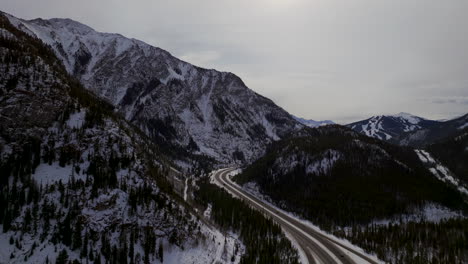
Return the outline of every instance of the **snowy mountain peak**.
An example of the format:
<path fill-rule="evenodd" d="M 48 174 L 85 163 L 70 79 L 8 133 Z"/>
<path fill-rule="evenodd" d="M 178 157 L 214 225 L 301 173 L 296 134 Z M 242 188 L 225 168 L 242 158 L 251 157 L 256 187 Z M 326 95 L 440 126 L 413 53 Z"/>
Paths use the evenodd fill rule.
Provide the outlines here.
<path fill-rule="evenodd" d="M 426 128 L 431 126 L 438 122 L 437 121 L 427 120 L 423 118 L 407 113 L 402 112 L 395 115 L 380 115 L 374 116 L 368 119 L 349 124 L 347 126 L 359 132 L 368 136 L 384 140 L 394 140 L 404 134 Z"/>
<path fill-rule="evenodd" d="M 402 112 L 396 115 L 392 115 L 395 117 L 401 118 L 407 121 L 412 124 L 418 124 L 423 118 L 416 116 L 413 115 L 408 113 Z"/>
<path fill-rule="evenodd" d="M 255 159 L 265 151 L 266 145 L 302 127 L 296 120 L 270 100 L 252 91 L 235 74 L 200 68 L 174 57 L 168 52 L 140 41 L 115 34 L 97 32 L 89 27 L 69 19 L 37 19 L 28 21 L 8 16 L 12 24 L 21 30 L 40 39 L 51 47 L 65 66 L 68 72 L 78 78 L 85 87 L 109 102 L 130 121 L 137 126 L 156 142 L 163 142 L 173 149 L 180 148 L 183 153 L 189 148 L 191 153 L 206 155 L 219 161 L 231 163 L 237 160 L 242 162 Z"/>
<path fill-rule="evenodd" d="M 39 18 L 28 21 L 31 23 L 40 24 L 42 23 L 43 26 L 52 26 L 57 29 L 58 28 L 71 29 L 75 31 L 80 34 L 88 34 L 94 31 L 92 28 L 77 21 L 67 18 L 53 18 L 48 20 L 40 19 L 42 18 Z"/>

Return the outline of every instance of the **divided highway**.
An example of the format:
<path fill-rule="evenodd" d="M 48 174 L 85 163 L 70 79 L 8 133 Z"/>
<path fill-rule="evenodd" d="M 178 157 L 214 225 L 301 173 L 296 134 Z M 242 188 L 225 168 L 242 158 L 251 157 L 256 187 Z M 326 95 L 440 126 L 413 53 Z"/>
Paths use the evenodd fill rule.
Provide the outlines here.
<path fill-rule="evenodd" d="M 378 262 L 361 253 L 326 236 L 304 224 L 292 217 L 277 210 L 273 207 L 265 203 L 243 190 L 229 178 L 228 174 L 236 169 L 229 168 L 218 171 L 213 176 L 215 181 L 221 185 L 230 192 L 247 202 L 254 208 L 262 212 L 270 217 L 282 227 L 284 231 L 288 233 L 297 243 L 301 248 L 305 255 L 309 263 L 338 264 L 366 263 L 377 264 Z M 348 254 L 353 254 L 364 260 L 357 262 L 352 259 Z"/>

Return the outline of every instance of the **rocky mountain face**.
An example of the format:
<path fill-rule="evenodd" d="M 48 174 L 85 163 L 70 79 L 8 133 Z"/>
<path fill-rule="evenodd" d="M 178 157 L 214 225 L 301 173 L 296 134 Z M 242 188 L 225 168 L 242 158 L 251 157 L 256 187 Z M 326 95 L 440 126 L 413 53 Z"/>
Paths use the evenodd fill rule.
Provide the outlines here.
<path fill-rule="evenodd" d="M 220 162 L 226 163 L 251 161 L 263 154 L 267 145 L 302 127 L 296 120 L 270 100 L 257 94 L 246 86 L 239 77 L 231 73 L 199 68 L 174 57 L 168 52 L 134 39 L 129 39 L 117 34 L 99 33 L 87 26 L 68 19 L 33 20 L 27 21 L 8 16 L 12 24 L 21 30 L 39 38 L 50 46 L 63 63 L 68 72 L 78 78 L 85 87 L 109 102 L 130 121 L 137 126 L 156 142 L 167 145 L 183 153 L 187 152 L 209 156 Z"/>
<path fill-rule="evenodd" d="M 11 24 L 6 16 L 0 13 L 0 228 L 0 263 L 75 263 L 151 263 L 167 261 L 174 263 L 211 263 L 229 259 L 239 263 L 242 246 L 237 240 L 227 238 L 198 219 L 192 209 L 178 201 L 168 186 L 169 165 L 157 146 L 131 124 L 113 111 L 113 106 L 95 97 L 70 76 L 52 50 L 39 40 L 19 30 Z"/>

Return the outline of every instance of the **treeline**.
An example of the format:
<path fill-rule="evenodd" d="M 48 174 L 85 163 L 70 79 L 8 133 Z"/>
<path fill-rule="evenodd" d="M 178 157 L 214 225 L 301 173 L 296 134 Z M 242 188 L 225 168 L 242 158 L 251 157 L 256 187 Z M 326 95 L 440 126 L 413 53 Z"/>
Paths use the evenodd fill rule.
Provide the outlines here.
<path fill-rule="evenodd" d="M 22 139 L 16 151 L 0 160 L 0 220 L 3 226 L 2 232 L 11 234 L 10 243 L 20 251 L 25 250 L 25 233 L 37 238 L 22 260 L 26 262 L 39 249 L 39 245 L 49 240 L 57 250 L 63 248 L 56 260 L 48 259 L 45 263 L 72 263 L 85 263 L 90 260 L 96 263 L 151 263 L 157 260 L 163 262 L 163 241 L 182 247 L 186 238 L 197 230 L 198 226 L 187 213 L 183 213 L 164 193 L 155 193 L 154 188 L 146 181 L 140 187 L 126 183 L 133 181 L 127 175 L 118 180 L 117 171 L 128 169 L 132 170 L 136 155 L 125 154 L 128 147 L 121 137 L 108 136 L 103 138 L 97 130 L 90 134 L 87 128 L 102 126 L 103 119 L 86 118 L 81 129 L 66 129 L 56 132 L 51 132 L 43 141 L 33 137 Z M 150 210 L 154 213 L 151 218 L 159 220 L 157 225 L 142 225 L 138 224 L 122 225 L 113 225 L 111 229 L 100 232 L 87 228 L 88 223 L 82 211 L 86 203 L 91 202 L 101 194 L 109 192 L 116 189 L 128 192 L 128 216 L 137 217 L 144 211 Z M 32 177 L 40 164 L 54 164 L 70 168 L 70 178 L 66 183 L 54 182 L 49 185 L 39 185 Z M 154 179 L 162 179 L 161 170 L 154 166 L 147 174 Z M 80 251 L 80 259 L 69 259 L 69 251 Z M 68 144 L 64 138 L 79 139 L 80 145 Z M 134 247 L 143 247 L 143 255 L 137 251 Z M 10 259 L 19 257 L 12 253 Z M 117 232 L 119 239 L 117 244 L 115 237 Z M 72 114 L 74 109 L 66 110 Z M 61 122 L 65 122 L 68 118 L 63 118 Z M 91 146 L 94 152 L 88 152 Z M 87 167 L 80 169 L 87 162 Z M 55 196 L 57 200 L 48 199 Z"/>
<path fill-rule="evenodd" d="M 294 212 L 324 229 L 346 238 L 368 251 L 377 253 L 380 258 L 391 263 L 468 263 L 466 239 L 467 220 L 460 219 L 442 222 L 438 224 L 424 222 L 385 226 L 367 226 L 376 219 L 392 219 L 397 215 L 414 213 L 432 203 L 443 205 L 453 210 L 467 212 L 466 198 L 451 186 L 441 183 L 426 169 L 412 149 L 396 146 L 360 135 L 348 129 L 332 126 L 304 132 L 299 136 L 281 141 L 271 147 L 267 155 L 245 169 L 243 173 L 233 179 L 241 184 L 254 180 L 261 188 L 262 192 L 272 198 L 275 203 L 283 209 Z M 330 169 L 307 173 L 307 156 L 313 163 L 331 158 L 326 154 L 328 149 L 338 152 L 340 157 Z M 294 157 L 300 162 L 294 163 Z M 278 160 L 282 161 L 278 167 Z"/>
<path fill-rule="evenodd" d="M 459 131 L 456 135 L 446 139 L 440 141 L 431 145 L 427 146 L 427 150 L 436 158 L 441 161 L 443 165 L 448 167 L 464 184 L 468 186 L 468 150 L 467 152 L 468 144 L 468 128 Z"/>
<path fill-rule="evenodd" d="M 236 181 L 241 184 L 251 181 L 258 183 L 262 190 L 274 200 L 282 204 L 283 209 L 297 212 L 320 226 L 329 227 L 333 225 L 340 226 L 348 226 L 358 224 L 366 224 L 375 219 L 390 218 L 398 214 L 409 213 L 415 209 L 423 208 L 428 202 L 438 203 L 455 210 L 468 210 L 463 196 L 453 188 L 438 181 L 422 164 L 412 149 L 392 145 L 362 136 L 345 128 L 330 127 L 311 132 L 311 135 L 284 140 L 271 148 L 269 153 L 244 170 L 242 174 L 235 177 Z M 327 150 L 333 150 L 341 156 L 327 171 L 308 173 L 306 168 L 310 165 L 300 158 L 310 157 L 312 163 L 331 159 L 327 155 Z M 278 165 L 279 160 L 288 160 L 295 157 L 299 159 L 298 163 L 289 164 L 285 161 Z M 284 173 L 282 167 L 291 167 Z"/>
<path fill-rule="evenodd" d="M 438 223 L 423 221 L 382 225 L 353 226 L 344 230 L 340 228 L 331 231 L 336 235 L 347 239 L 354 244 L 359 246 L 368 252 L 375 252 L 379 258 L 388 263 L 405 263 L 424 264 L 431 263 L 435 264 L 444 263 L 451 263 L 455 264 L 468 263 L 468 219 L 459 219 L 444 220 Z"/>
<path fill-rule="evenodd" d="M 206 207 L 210 203 L 212 207 L 211 219 L 223 230 L 236 232 L 240 234 L 240 238 L 246 247 L 245 255 L 242 256 L 241 263 L 266 263 L 273 264 L 298 263 L 298 253 L 292 246 L 290 242 L 284 235 L 279 226 L 259 212 L 251 208 L 241 200 L 234 198 L 229 194 L 215 185 L 211 184 L 210 184 L 206 178 L 198 182 L 199 188 L 195 194 L 197 201 Z"/>
<path fill-rule="evenodd" d="M 187 236 L 184 226 L 196 231 L 197 224 L 178 211 L 175 206 L 162 197 L 137 190 L 131 190 L 133 198 L 141 202 L 140 206 L 153 210 L 155 217 L 159 217 L 168 223 L 161 222 L 161 226 L 132 224 L 110 226 L 108 230 L 99 231 L 88 228 L 87 218 L 81 213 L 82 207 L 82 201 L 76 198 L 78 191 L 84 187 L 82 182 L 78 182 L 67 185 L 51 185 L 47 190 L 38 192 L 42 195 L 51 194 L 58 191 L 60 195 L 59 203 L 54 203 L 46 198 L 38 202 L 34 201 L 27 207 L 23 217 L 23 222 L 21 226 L 15 228 L 9 240 L 18 250 L 26 250 L 27 252 L 23 259 L 26 263 L 44 241 L 50 241 L 56 250 L 63 248 L 55 260 L 48 257 L 45 263 L 86 263 L 90 261 L 94 263 L 153 263 L 157 260 L 162 263 L 164 259 L 164 252 L 163 245 L 165 240 L 174 245 L 180 246 Z M 29 242 L 25 237 L 26 233 L 40 238 L 27 250 L 23 248 Z M 69 254 L 74 251 L 79 253 L 79 258 L 69 258 Z M 171 221 L 173 216 L 179 219 L 177 225 L 172 225 Z M 157 207 L 153 207 L 150 201 L 155 199 L 159 200 Z M 10 259 L 16 258 L 15 253 L 11 252 Z M 170 216 L 163 216 L 162 211 L 166 211 Z M 142 248 L 141 252 L 135 248 Z M 55 225 L 58 221 L 61 225 Z M 130 198 L 129 203 L 133 203 Z"/>

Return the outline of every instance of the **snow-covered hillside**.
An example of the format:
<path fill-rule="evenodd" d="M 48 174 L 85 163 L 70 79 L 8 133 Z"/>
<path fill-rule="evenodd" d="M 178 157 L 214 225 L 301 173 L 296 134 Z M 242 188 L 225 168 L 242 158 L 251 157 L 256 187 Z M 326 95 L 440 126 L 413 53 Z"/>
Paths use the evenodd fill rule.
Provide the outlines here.
<path fill-rule="evenodd" d="M 349 124 L 347 126 L 359 132 L 368 136 L 384 140 L 393 140 L 397 139 L 403 135 L 403 134 L 412 132 L 430 127 L 438 123 L 438 121 L 427 120 L 423 118 L 419 117 L 406 113 L 401 113 L 396 115 L 384 115 L 374 116 L 368 119 Z"/>
<path fill-rule="evenodd" d="M 109 105 L 95 97 L 71 79 L 52 51 L 43 45 L 41 41 L 25 34 L 9 24 L 7 18 L 0 14 L 0 150 L 0 263 L 63 263 L 76 260 L 82 263 L 158 263 L 169 260 L 174 263 L 189 262 L 202 263 L 225 262 L 239 263 L 242 246 L 237 239 L 225 236 L 198 218 L 191 208 L 180 203 L 167 189 L 169 164 L 156 146 L 124 119 L 114 113 Z"/>
<path fill-rule="evenodd" d="M 84 86 L 110 102 L 130 121 L 137 126 L 155 141 L 182 147 L 193 153 L 205 154 L 222 162 L 241 162 L 253 160 L 263 153 L 267 144 L 279 139 L 302 126 L 284 110 L 277 106 L 270 100 L 257 94 L 248 88 L 239 77 L 231 73 L 199 68 L 174 57 L 166 51 L 149 45 L 141 41 L 126 38 L 118 34 L 100 33 L 80 23 L 67 19 L 34 20 L 26 21 L 8 15 L 10 21 L 18 28 L 41 39 L 53 48 L 58 57 L 62 60 L 68 72 L 79 78 Z"/>

